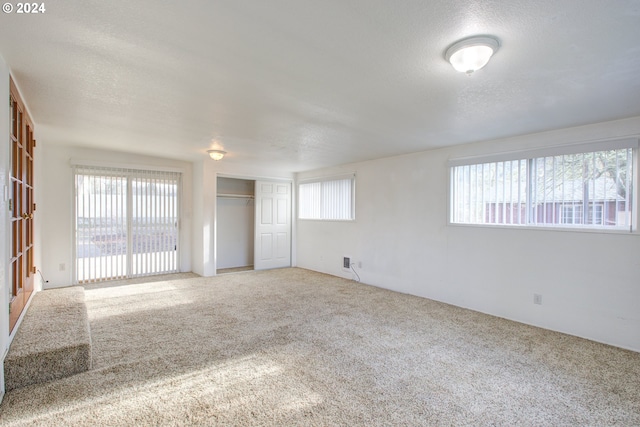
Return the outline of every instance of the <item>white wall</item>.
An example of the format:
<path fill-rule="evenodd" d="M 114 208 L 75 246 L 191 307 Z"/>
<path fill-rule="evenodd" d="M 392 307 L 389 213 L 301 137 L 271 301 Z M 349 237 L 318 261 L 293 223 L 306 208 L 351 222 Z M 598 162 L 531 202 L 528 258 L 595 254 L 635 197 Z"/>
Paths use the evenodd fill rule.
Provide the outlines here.
<path fill-rule="evenodd" d="M 215 227 L 216 171 L 211 162 L 206 160 L 194 163 L 194 184 L 193 191 L 194 231 L 192 255 L 193 253 L 192 266 L 193 272 L 202 276 L 211 276 L 215 275 L 216 268 L 215 251 Z"/>
<path fill-rule="evenodd" d="M 362 262 L 362 268 L 357 270 L 365 283 L 445 302 L 502 317 L 634 350 L 640 352 L 640 233 L 630 234 L 459 226 L 447 225 L 448 187 L 448 160 L 454 158 L 627 136 L 640 135 L 640 117 L 630 119 L 433 151 L 348 165 L 338 168 L 300 173 L 298 179 L 356 171 L 356 222 L 297 221 L 297 264 L 301 267 L 350 278 L 352 274 L 342 269 L 342 256 L 349 255 L 355 263 Z M 533 293 L 543 294 L 543 305 L 533 305 Z"/>
<path fill-rule="evenodd" d="M 10 149 L 10 113 L 8 100 L 10 96 L 10 84 L 9 69 L 0 55 L 0 99 L 5 100 L 0 105 L 0 149 L 0 259 L 3 260 L 0 265 L 0 362 L 0 401 L 4 393 L 4 371 L 3 364 L 6 351 L 9 345 L 9 303 L 10 281 L 8 269 L 10 234 L 10 229 L 7 202 L 4 195 L 9 193 Z"/>
<path fill-rule="evenodd" d="M 40 255 L 36 254 L 36 264 L 48 282 L 46 288 L 68 286 L 72 284 L 73 246 L 72 222 L 73 218 L 73 176 L 70 164 L 71 159 L 110 166 L 137 167 L 178 168 L 183 172 L 183 191 L 180 236 L 180 271 L 191 271 L 192 229 L 192 164 L 188 162 L 108 151 L 74 147 L 49 145 L 39 140 L 36 155 L 36 169 L 39 173 L 35 185 L 37 208 L 36 236 L 40 235 L 39 241 Z"/>

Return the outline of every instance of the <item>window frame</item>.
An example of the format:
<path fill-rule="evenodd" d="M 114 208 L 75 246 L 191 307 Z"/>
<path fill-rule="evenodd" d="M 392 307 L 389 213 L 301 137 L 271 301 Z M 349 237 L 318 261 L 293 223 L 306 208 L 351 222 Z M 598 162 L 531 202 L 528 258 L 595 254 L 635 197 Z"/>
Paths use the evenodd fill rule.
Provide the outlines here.
<path fill-rule="evenodd" d="M 545 230 L 569 231 L 623 234 L 639 234 L 640 214 L 638 210 L 638 201 L 640 174 L 638 169 L 639 161 L 639 137 L 633 136 L 613 139 L 538 148 L 467 157 L 453 158 L 448 161 L 448 189 L 447 224 L 453 226 Z M 629 215 L 630 223 L 628 227 L 610 227 L 602 225 L 583 225 L 567 224 L 560 222 L 556 224 L 531 222 L 529 217 L 531 197 L 531 192 L 527 191 L 526 197 L 527 209 L 527 220 L 525 224 L 478 223 L 454 222 L 455 200 L 454 175 L 455 167 L 479 165 L 490 163 L 513 161 L 526 161 L 530 165 L 533 160 L 539 158 L 614 150 L 619 149 L 632 149 L 631 160 L 632 175 L 630 179 L 631 187 Z M 526 177 L 529 186 L 531 174 L 529 172 Z"/>
<path fill-rule="evenodd" d="M 348 174 L 334 175 L 323 177 L 305 179 L 298 181 L 296 187 L 297 191 L 296 195 L 297 200 L 296 207 L 296 219 L 304 221 L 341 222 L 353 222 L 356 218 L 355 206 L 356 180 L 356 173 L 352 173 Z M 301 186 L 307 184 L 332 182 L 343 180 L 351 180 L 350 193 L 350 218 L 310 218 L 306 217 L 304 218 L 300 217 L 302 200 L 301 193 Z M 322 189 L 319 194 L 322 196 Z M 321 206 L 321 212 L 324 210 Z"/>

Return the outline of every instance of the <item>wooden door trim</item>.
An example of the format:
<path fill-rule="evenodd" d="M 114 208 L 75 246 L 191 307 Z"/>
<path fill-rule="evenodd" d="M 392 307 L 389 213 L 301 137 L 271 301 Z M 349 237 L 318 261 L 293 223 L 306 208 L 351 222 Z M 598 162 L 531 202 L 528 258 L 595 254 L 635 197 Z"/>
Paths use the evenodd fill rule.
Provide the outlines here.
<path fill-rule="evenodd" d="M 34 170 L 33 161 L 35 142 L 33 135 L 34 126 L 28 111 L 19 91 L 12 78 L 10 76 L 10 103 L 12 120 L 9 128 L 11 151 L 10 187 L 11 188 L 10 213 L 11 252 L 9 266 L 11 298 L 9 305 L 9 328 L 12 333 L 33 292 L 35 279 L 33 233 L 33 215 L 35 208 L 33 196 L 34 192 L 33 179 Z"/>

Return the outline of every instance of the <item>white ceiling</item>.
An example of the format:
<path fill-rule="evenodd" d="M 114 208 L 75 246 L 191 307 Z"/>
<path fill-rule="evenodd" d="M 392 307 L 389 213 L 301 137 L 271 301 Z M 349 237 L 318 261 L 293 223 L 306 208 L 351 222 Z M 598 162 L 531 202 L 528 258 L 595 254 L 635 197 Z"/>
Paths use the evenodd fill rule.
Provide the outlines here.
<path fill-rule="evenodd" d="M 0 19 L 0 53 L 8 64 L 32 112 L 38 138 L 48 144 L 78 145 L 188 160 L 204 158 L 208 148 L 223 148 L 230 153 L 223 162 L 269 165 L 293 172 L 410 152 L 640 115 L 640 0 L 483 0 L 338 0 L 120 1 L 46 0 L 46 13 L 38 15 L 1 14 Z M 460 38 L 485 33 L 499 38 L 502 45 L 487 67 L 469 77 L 456 71 L 442 58 L 446 48 Z"/>

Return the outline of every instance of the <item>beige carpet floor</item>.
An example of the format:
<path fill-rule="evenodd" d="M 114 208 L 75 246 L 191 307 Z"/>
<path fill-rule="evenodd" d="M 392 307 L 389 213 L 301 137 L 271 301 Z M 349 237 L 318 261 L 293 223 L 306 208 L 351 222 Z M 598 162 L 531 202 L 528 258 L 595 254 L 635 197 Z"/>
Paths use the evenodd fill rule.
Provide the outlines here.
<path fill-rule="evenodd" d="M 89 370 L 91 366 L 91 340 L 85 298 L 85 290 L 78 286 L 60 288 L 36 293 L 11 345 L 10 349 L 4 361 L 4 371 L 5 389 L 9 390 L 66 377 Z"/>
<path fill-rule="evenodd" d="M 640 354 L 430 301 L 300 269 L 285 269 L 224 275 L 213 278 L 183 278 L 158 282 L 87 288 L 85 292 L 92 333 L 93 369 L 75 376 L 8 392 L 0 408 L 0 425 L 136 426 L 153 425 L 230 425 L 459 426 L 640 426 Z"/>

